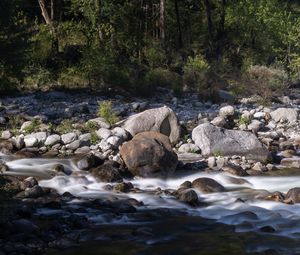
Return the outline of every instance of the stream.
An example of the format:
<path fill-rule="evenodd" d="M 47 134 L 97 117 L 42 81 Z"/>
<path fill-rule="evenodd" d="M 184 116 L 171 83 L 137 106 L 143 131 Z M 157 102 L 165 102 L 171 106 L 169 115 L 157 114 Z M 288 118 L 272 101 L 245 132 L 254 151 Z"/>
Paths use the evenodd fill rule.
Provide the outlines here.
<path fill-rule="evenodd" d="M 300 204 L 289 205 L 283 203 L 258 199 L 266 196 L 270 192 L 279 191 L 285 193 L 291 188 L 300 187 L 300 172 L 295 170 L 289 174 L 261 176 L 238 177 L 223 173 L 197 171 L 178 171 L 174 177 L 169 179 L 150 179 L 137 178 L 129 180 L 138 191 L 126 193 L 118 193 L 107 190 L 107 183 L 98 183 L 87 171 L 80 171 L 70 159 L 44 159 L 40 158 L 26 159 L 14 159 L 0 154 L 0 159 L 5 161 L 10 170 L 6 173 L 13 175 L 36 176 L 40 179 L 39 186 L 56 189 L 60 194 L 68 192 L 77 197 L 68 204 L 68 208 L 77 208 L 84 204 L 85 200 L 94 198 L 123 199 L 131 198 L 144 202 L 142 206 L 137 207 L 137 213 L 113 217 L 109 214 L 101 214 L 94 208 L 86 208 L 82 213 L 96 226 L 92 232 L 86 231 L 85 236 L 94 236 L 83 241 L 81 246 L 65 251 L 50 251 L 48 255 L 87 254 L 118 254 L 115 249 L 122 250 L 124 254 L 219 254 L 223 252 L 231 252 L 231 254 L 242 254 L 241 249 L 245 252 L 253 253 L 268 251 L 275 251 L 281 254 L 300 254 Z M 196 191 L 200 200 L 204 205 L 197 207 L 192 207 L 180 202 L 167 191 L 172 190 L 177 190 L 184 181 L 192 181 L 200 177 L 208 177 L 214 179 L 226 188 L 226 192 L 206 194 Z M 114 230 L 120 234 L 135 230 L 137 227 L 152 228 L 152 235 L 148 238 L 136 240 L 109 240 L 101 239 L 101 233 Z M 69 175 L 59 175 L 51 170 L 55 164 L 62 164 Z M 165 210 L 163 221 L 161 216 L 143 217 L 145 212 L 153 212 Z M 57 213 L 57 209 L 40 209 L 36 212 L 45 216 Z M 160 189 L 167 192 L 156 193 Z M 66 214 L 71 213 L 70 210 L 65 210 Z M 171 250 L 167 251 L 166 244 Z M 186 248 L 184 244 L 189 244 Z"/>

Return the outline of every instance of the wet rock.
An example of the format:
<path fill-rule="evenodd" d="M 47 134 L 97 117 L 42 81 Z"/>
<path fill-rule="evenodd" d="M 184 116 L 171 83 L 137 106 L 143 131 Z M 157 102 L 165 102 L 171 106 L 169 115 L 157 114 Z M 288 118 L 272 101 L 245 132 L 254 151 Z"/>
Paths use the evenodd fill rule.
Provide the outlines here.
<path fill-rule="evenodd" d="M 197 193 L 192 189 L 188 189 L 186 190 L 182 190 L 184 191 L 179 192 L 178 196 L 178 200 L 182 202 L 186 203 L 192 206 L 196 206 L 199 202 Z"/>
<path fill-rule="evenodd" d="M 121 183 L 117 183 L 113 188 L 113 191 L 118 192 L 120 192 L 125 193 L 130 191 L 133 187 L 132 183 L 128 182 L 129 183 L 122 182 Z"/>
<path fill-rule="evenodd" d="M 286 158 L 288 158 L 292 157 L 296 155 L 296 152 L 295 151 L 290 149 L 291 150 L 285 150 L 280 153 L 281 155 L 282 156 Z"/>
<path fill-rule="evenodd" d="M 35 186 L 34 187 L 25 189 L 24 196 L 26 198 L 37 198 L 43 196 L 45 194 L 43 188 L 37 185 Z"/>
<path fill-rule="evenodd" d="M 241 166 L 233 164 L 228 164 L 222 167 L 222 169 L 223 171 L 233 175 L 240 176 L 245 176 L 249 175 L 247 173 Z"/>
<path fill-rule="evenodd" d="M 186 181 L 184 182 L 180 185 L 179 189 L 188 189 L 192 188 L 192 183 L 190 181 Z"/>
<path fill-rule="evenodd" d="M 30 234 L 34 232 L 34 231 L 38 229 L 38 227 L 30 221 L 25 219 L 20 219 L 12 221 L 12 226 L 15 232 L 20 234 L 21 233 L 26 234 Z"/>
<path fill-rule="evenodd" d="M 296 109 L 292 108 L 279 108 L 274 111 L 273 110 L 270 114 L 273 120 L 277 121 L 275 122 L 286 121 L 290 123 L 294 123 L 297 121 L 298 117 L 298 112 Z"/>
<path fill-rule="evenodd" d="M 285 198 L 285 195 L 282 193 L 277 191 L 272 193 L 271 193 L 264 197 L 265 200 L 269 200 L 279 202 L 283 202 Z"/>
<path fill-rule="evenodd" d="M 60 143 L 61 138 L 60 137 L 59 135 L 55 134 L 53 135 L 48 136 L 45 142 L 45 145 L 48 146 L 52 146 L 57 144 Z"/>
<path fill-rule="evenodd" d="M 93 176 L 97 180 L 101 182 L 117 182 L 122 181 L 122 178 L 119 172 L 118 168 L 115 167 L 115 163 L 110 161 L 108 161 L 101 165 L 96 168 L 91 169 L 90 171 Z"/>
<path fill-rule="evenodd" d="M 95 156 L 93 154 L 89 153 L 87 154 L 75 156 L 77 157 L 73 160 L 76 162 L 77 167 L 81 170 L 87 170 L 92 168 L 95 164 Z"/>
<path fill-rule="evenodd" d="M 265 227 L 261 227 L 260 230 L 260 231 L 268 233 L 274 233 L 275 231 L 275 229 L 271 226 L 263 226 Z"/>
<path fill-rule="evenodd" d="M 179 147 L 178 152 L 183 153 L 197 153 L 201 150 L 200 149 L 197 145 L 190 143 L 187 143 L 183 144 Z"/>
<path fill-rule="evenodd" d="M 216 181 L 210 178 L 198 178 L 192 182 L 192 186 L 193 188 L 198 190 L 204 193 L 225 192 L 225 188 L 220 184 Z"/>
<path fill-rule="evenodd" d="M 169 137 L 172 144 L 176 144 L 180 137 L 180 127 L 175 113 L 168 107 L 164 106 L 164 107 L 147 110 L 145 111 L 131 116 L 124 122 L 122 127 L 132 135 L 130 136 L 135 136 L 136 134 L 141 133 L 147 131 L 152 131 L 159 132 Z"/>
<path fill-rule="evenodd" d="M 300 168 L 300 158 L 283 158 L 280 163 L 283 166 L 287 168 Z"/>
<path fill-rule="evenodd" d="M 284 202 L 289 204 L 300 203 L 300 187 L 296 187 L 291 189 L 287 192 L 286 197 L 284 201 Z"/>
<path fill-rule="evenodd" d="M 267 149 L 263 146 L 256 136 L 252 133 L 238 130 L 229 130 L 216 127 L 210 124 L 201 124 L 192 131 L 192 138 L 196 145 L 200 148 L 203 155 L 208 156 L 213 155 L 217 153 L 223 156 L 231 156 L 235 155 L 244 156 L 249 159 L 253 159 L 261 161 L 267 160 L 269 154 Z"/>
<path fill-rule="evenodd" d="M 30 188 L 34 188 L 33 187 L 38 185 L 38 181 L 33 177 L 29 177 L 25 179 L 20 183 L 20 188 L 23 190 Z"/>
<path fill-rule="evenodd" d="M 178 161 L 177 155 L 173 150 L 168 137 L 160 133 L 154 132 L 144 132 L 137 135 L 130 141 L 122 145 L 120 150 L 120 154 L 127 167 L 130 172 L 134 175 L 145 177 L 161 176 L 165 177 L 171 175 L 175 171 Z"/>

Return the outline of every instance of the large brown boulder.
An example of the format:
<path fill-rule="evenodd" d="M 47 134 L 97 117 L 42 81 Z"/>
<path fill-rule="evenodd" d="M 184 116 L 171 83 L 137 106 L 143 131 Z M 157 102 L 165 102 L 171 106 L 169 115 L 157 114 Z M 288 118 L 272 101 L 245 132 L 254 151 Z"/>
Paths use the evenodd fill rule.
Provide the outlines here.
<path fill-rule="evenodd" d="M 160 133 L 151 131 L 137 134 L 132 140 L 122 145 L 120 152 L 121 156 L 125 163 L 128 169 L 132 174 L 136 176 L 149 177 L 154 177 L 159 176 L 166 177 L 170 175 L 175 171 L 178 161 L 177 155 L 172 149 L 170 141 L 168 137 Z"/>

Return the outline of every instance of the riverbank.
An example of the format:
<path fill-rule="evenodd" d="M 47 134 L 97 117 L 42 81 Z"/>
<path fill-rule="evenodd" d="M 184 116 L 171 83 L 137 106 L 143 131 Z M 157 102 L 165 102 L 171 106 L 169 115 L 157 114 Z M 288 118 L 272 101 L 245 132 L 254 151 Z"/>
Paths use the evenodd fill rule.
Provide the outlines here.
<path fill-rule="evenodd" d="M 218 104 L 200 102 L 196 95 L 189 94 L 184 98 L 175 98 L 169 90 L 162 90 L 160 94 L 146 101 L 136 98 L 129 99 L 117 94 L 111 97 L 55 92 L 40 93 L 18 97 L 1 99 L 1 123 L 2 127 L 1 150 L 3 189 L 12 191 L 8 200 L 15 212 L 7 216 L 11 222 L 2 222 L 5 232 L 1 236 L 0 244 L 3 248 L 2 254 L 35 254 L 43 252 L 50 248 L 67 248 L 89 240 L 89 235 L 80 235 L 85 231 L 103 226 L 122 228 L 136 223 L 150 225 L 149 229 L 141 229 L 137 236 L 151 236 L 142 240 L 145 250 L 150 239 L 158 233 L 156 222 L 157 218 L 164 219 L 171 215 L 175 222 L 177 215 L 185 215 L 181 220 L 189 222 L 200 216 L 202 224 L 206 218 L 235 227 L 235 231 L 253 234 L 258 241 L 262 237 L 277 240 L 261 246 L 261 250 L 252 250 L 235 239 L 237 234 L 228 235 L 237 245 L 237 252 L 265 252 L 277 250 L 276 242 L 283 247 L 278 254 L 294 254 L 298 252 L 296 242 L 299 238 L 299 191 L 300 181 L 298 171 L 300 161 L 298 148 L 300 139 L 299 132 L 299 100 L 287 97 L 281 98 L 281 102 L 266 107 L 258 104 L 259 99 L 253 97 L 236 101 L 228 95 Z M 108 100 L 112 101 L 113 111 L 119 118 L 119 123 L 111 123 L 97 115 L 99 103 Z M 221 227 L 225 232 L 233 229 L 212 222 L 211 229 Z M 157 238 L 166 246 L 170 232 L 166 231 L 165 236 Z M 100 237 L 112 244 L 116 240 L 109 235 Z M 132 233 L 125 231 L 128 235 L 126 246 L 131 243 Z M 185 240 L 189 231 L 185 229 L 183 235 Z M 195 251 L 203 248 L 195 243 Z M 202 231 L 200 225 L 195 234 Z M 202 234 L 199 239 L 205 240 Z M 179 222 L 176 229 L 181 227 Z"/>

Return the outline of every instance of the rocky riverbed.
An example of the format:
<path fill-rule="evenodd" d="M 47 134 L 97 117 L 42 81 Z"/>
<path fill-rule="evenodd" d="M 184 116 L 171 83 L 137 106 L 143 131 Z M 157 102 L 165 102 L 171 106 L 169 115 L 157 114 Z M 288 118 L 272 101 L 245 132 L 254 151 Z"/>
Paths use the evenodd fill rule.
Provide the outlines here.
<path fill-rule="evenodd" d="M 236 100 L 224 91 L 220 93 L 222 103 L 201 102 L 195 94 L 188 94 L 181 98 L 175 98 L 169 90 L 161 89 L 157 96 L 146 101 L 121 95 L 102 96 L 85 93 L 46 92 L 1 99 L 0 114 L 1 137 L 0 141 L 1 175 L 1 215 L 0 254 L 39 254 L 49 249 L 68 248 L 83 242 L 92 242 L 97 251 L 96 239 L 103 246 L 104 241 L 112 245 L 121 236 L 125 243 L 117 245 L 139 245 L 136 251 L 148 249 L 155 251 L 152 245 L 163 244 L 159 254 L 165 254 L 167 247 L 176 246 L 178 235 L 188 243 L 189 230 L 183 231 L 174 238 L 171 231 L 160 234 L 157 227 L 157 220 L 167 225 L 166 218 L 177 223 L 175 230 L 198 221 L 195 235 L 204 240 L 205 226 L 209 224 L 209 230 L 216 229 L 215 238 L 224 233 L 231 233 L 228 237 L 237 247 L 236 254 L 270 252 L 267 254 L 299 254 L 300 175 L 299 130 L 299 91 L 294 91 L 293 97 L 283 97 L 268 107 L 259 105 L 260 99 L 255 97 Z M 98 104 L 109 99 L 121 121 L 111 124 L 104 118 L 97 116 Z M 187 249 L 179 254 L 184 254 L 203 249 L 203 245 L 193 243 L 193 250 Z M 233 229 L 243 235 L 242 245 Z M 246 240 L 255 240 L 256 249 Z M 214 234 L 209 233 L 210 238 L 214 239 Z"/>

